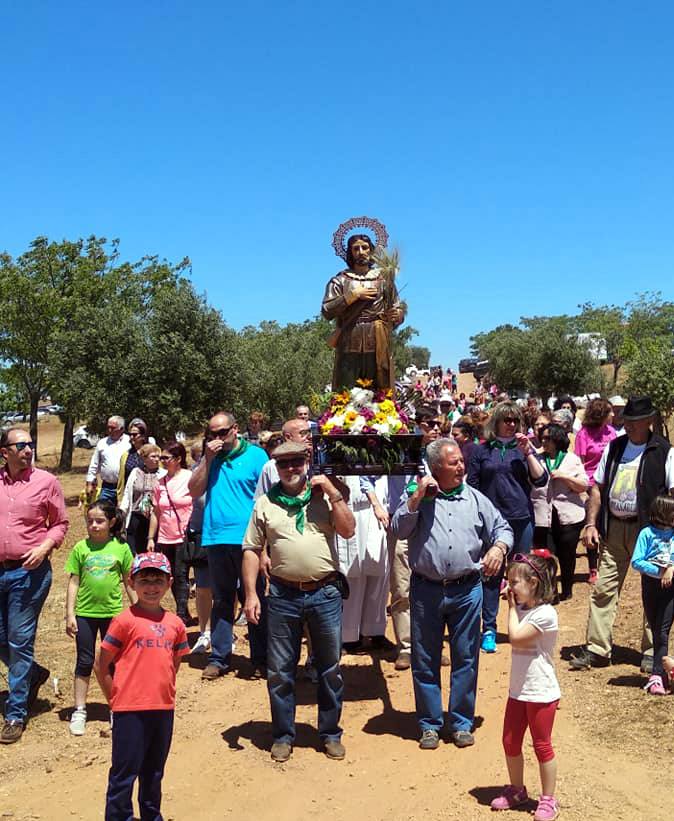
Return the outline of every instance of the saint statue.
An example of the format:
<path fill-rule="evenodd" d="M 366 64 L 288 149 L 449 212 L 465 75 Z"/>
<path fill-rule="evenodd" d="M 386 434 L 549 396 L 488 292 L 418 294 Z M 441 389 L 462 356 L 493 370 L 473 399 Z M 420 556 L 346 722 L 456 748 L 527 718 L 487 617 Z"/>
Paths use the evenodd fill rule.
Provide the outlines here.
<path fill-rule="evenodd" d="M 350 220 L 342 225 L 335 234 L 333 245 L 339 255 L 344 257 L 348 267 L 331 278 L 326 287 L 322 305 L 322 314 L 326 319 L 336 319 L 336 328 L 329 341 L 335 352 L 332 386 L 334 392 L 354 387 L 359 379 L 372 380 L 372 389 L 393 389 L 395 380 L 391 354 L 391 331 L 403 322 L 404 312 L 394 281 L 394 274 L 376 266 L 375 251 L 384 248 L 388 238 L 384 226 L 375 220 L 363 217 Z M 345 229 L 356 225 L 371 227 L 375 230 L 378 242 L 376 246 L 368 234 L 351 234 L 345 247 L 342 239 Z"/>

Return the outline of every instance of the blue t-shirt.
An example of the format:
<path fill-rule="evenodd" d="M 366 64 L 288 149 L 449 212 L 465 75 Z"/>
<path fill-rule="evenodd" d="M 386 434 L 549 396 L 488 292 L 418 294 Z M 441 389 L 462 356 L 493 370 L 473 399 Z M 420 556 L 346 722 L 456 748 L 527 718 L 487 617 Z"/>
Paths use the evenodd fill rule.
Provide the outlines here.
<path fill-rule="evenodd" d="M 267 452 L 251 444 L 242 454 L 230 461 L 225 461 L 215 458 L 210 467 L 203 518 L 201 546 L 226 544 L 241 545 L 253 509 L 255 489 L 262 469 L 268 460 Z"/>
<path fill-rule="evenodd" d="M 674 564 L 674 530 L 657 528 L 650 525 L 641 530 L 636 542 L 631 561 L 632 566 L 639 572 L 656 578 L 661 576 L 663 572 L 670 564 Z"/>

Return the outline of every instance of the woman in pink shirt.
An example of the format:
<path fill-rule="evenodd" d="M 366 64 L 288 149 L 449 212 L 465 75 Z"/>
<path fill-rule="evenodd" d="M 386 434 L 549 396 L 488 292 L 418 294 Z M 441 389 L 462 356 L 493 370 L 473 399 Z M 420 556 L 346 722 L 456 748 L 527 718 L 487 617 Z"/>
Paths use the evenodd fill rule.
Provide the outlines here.
<path fill-rule="evenodd" d="M 574 451 L 583 464 L 589 481 L 589 488 L 594 485 L 594 474 L 605 448 L 616 436 L 615 430 L 609 423 L 613 411 L 610 403 L 606 399 L 597 398 L 591 400 L 586 407 L 581 429 L 576 436 L 574 447 Z M 596 548 L 592 549 L 588 548 L 589 583 L 595 585 L 597 578 L 598 552 Z"/>
<path fill-rule="evenodd" d="M 188 569 L 184 559 L 184 546 L 188 524 L 192 513 L 193 501 L 187 485 L 193 473 L 187 468 L 186 450 L 180 442 L 168 441 L 163 445 L 160 460 L 166 474 L 158 482 L 153 492 L 147 549 L 164 553 L 169 559 L 173 577 L 172 590 L 176 603 L 176 614 L 187 624 L 190 618 L 188 607 L 189 589 L 187 573 Z"/>

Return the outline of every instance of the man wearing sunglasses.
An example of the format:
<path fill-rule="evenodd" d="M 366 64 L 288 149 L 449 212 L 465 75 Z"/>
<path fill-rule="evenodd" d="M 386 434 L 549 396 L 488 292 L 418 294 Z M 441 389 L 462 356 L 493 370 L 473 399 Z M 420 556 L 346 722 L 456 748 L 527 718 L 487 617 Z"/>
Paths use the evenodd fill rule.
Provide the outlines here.
<path fill-rule="evenodd" d="M 440 670 L 444 630 L 449 629 L 451 662 L 449 725 L 452 740 L 457 747 L 466 747 L 475 743 L 472 733 L 475 710 L 482 603 L 482 576 L 493 577 L 499 573 L 513 544 L 513 531 L 505 519 L 485 496 L 464 482 L 465 470 L 460 448 L 454 440 L 439 438 L 427 447 L 426 454 L 430 475 L 421 476 L 408 487 L 393 518 L 392 530 L 401 539 L 407 539 L 411 572 L 410 597 L 412 629 L 412 669 L 417 717 L 421 733 L 420 745 L 421 749 L 437 749 L 443 725 L 443 715 Z"/>
<path fill-rule="evenodd" d="M 213 595 L 213 607 L 211 617 L 211 653 L 208 664 L 201 675 L 204 680 L 216 680 L 228 671 L 231 659 L 236 595 L 243 595 L 240 587 L 243 537 L 253 508 L 255 489 L 268 455 L 262 448 L 250 444 L 240 435 L 234 416 L 228 412 L 219 412 L 208 421 L 203 444 L 204 457 L 194 471 L 189 482 L 190 493 L 195 500 L 206 493 L 203 516 L 201 545 L 207 549 L 209 570 Z M 266 664 L 266 621 L 264 612 L 259 624 L 248 624 L 248 631 L 253 677 L 263 676 Z M 261 579 L 258 585 L 261 600 L 265 603 Z"/>
<path fill-rule="evenodd" d="M 345 757 L 339 724 L 344 688 L 340 667 L 342 612 L 341 576 L 334 534 L 350 539 L 355 533 L 355 520 L 339 488 L 325 475 L 308 476 L 308 458 L 304 444 L 288 441 L 272 452 L 281 480 L 257 500 L 244 538 L 243 578 L 246 596 L 245 611 L 249 623 L 257 624 L 262 616 L 262 606 L 257 589 L 262 552 L 269 547 L 271 563 L 268 608 L 268 689 L 271 703 L 273 742 L 271 754 L 274 761 L 283 762 L 290 757 L 295 737 L 295 677 L 304 625 L 308 627 L 312 647 L 313 663 L 318 675 L 318 728 L 326 755 L 334 760 Z"/>
<path fill-rule="evenodd" d="M 0 471 L 0 605 L 0 658 L 8 668 L 9 693 L 5 706 L 5 720 L 0 735 L 0 743 L 13 743 L 21 738 L 29 712 L 35 701 L 40 687 L 49 678 L 49 671 L 34 662 L 34 644 L 39 616 L 50 588 L 52 576 L 49 558 L 53 550 L 61 544 L 68 527 L 63 492 L 57 479 L 48 472 L 32 467 L 33 444 L 27 431 L 19 428 L 10 428 L 2 433 L 0 440 L 0 454 L 6 463 Z"/>
<path fill-rule="evenodd" d="M 285 422 L 282 427 L 282 433 L 284 441 L 297 443 L 304 446 L 308 455 L 310 465 L 313 447 L 312 438 L 312 432 L 308 421 L 300 418 L 294 418 Z M 270 459 L 265 465 L 259 478 L 255 493 L 255 500 L 268 491 L 280 481 L 275 459 Z"/>

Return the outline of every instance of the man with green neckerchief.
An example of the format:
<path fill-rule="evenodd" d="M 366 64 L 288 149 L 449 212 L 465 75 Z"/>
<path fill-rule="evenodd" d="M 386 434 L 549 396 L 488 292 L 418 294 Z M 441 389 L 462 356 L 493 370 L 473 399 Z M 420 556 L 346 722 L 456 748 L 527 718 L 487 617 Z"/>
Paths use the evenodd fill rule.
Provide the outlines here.
<path fill-rule="evenodd" d="M 475 742 L 472 734 L 475 712 L 482 601 L 481 577 L 494 577 L 500 572 L 513 542 L 513 531 L 508 523 L 486 496 L 464 482 L 465 468 L 460 448 L 453 439 L 440 438 L 428 445 L 425 456 L 431 472 L 409 484 L 393 517 L 392 528 L 398 538 L 408 540 L 409 562 L 411 570 L 410 599 L 412 639 L 412 673 L 421 749 L 438 749 L 443 720 L 440 668 L 444 632 L 448 627 L 450 638 L 451 669 L 448 720 L 452 740 L 457 747 L 467 747 Z"/>
<path fill-rule="evenodd" d="M 313 663 L 318 675 L 318 729 L 326 755 L 334 760 L 344 758 L 345 752 L 341 739 L 340 719 L 344 688 L 340 666 L 344 579 L 340 574 L 335 534 L 351 539 L 355 530 L 355 519 L 337 485 L 326 475 L 307 476 L 309 464 L 306 448 L 302 443 L 287 441 L 272 452 L 281 480 L 257 499 L 243 542 L 243 579 L 246 597 L 245 612 L 249 623 L 256 624 L 262 616 L 262 606 L 256 586 L 260 569 L 260 557 L 265 547 L 269 547 L 270 575 L 267 618 L 268 638 L 268 688 L 271 706 L 273 743 L 271 753 L 273 761 L 284 762 L 290 757 L 295 737 L 295 680 L 304 624 L 308 629 L 312 647 Z"/>
<path fill-rule="evenodd" d="M 241 577 L 242 541 L 253 507 L 255 489 L 261 472 L 268 458 L 263 449 L 250 444 L 240 435 L 236 421 L 231 413 L 221 411 L 209 420 L 205 433 L 203 445 L 204 457 L 194 471 L 189 483 L 190 494 L 196 499 L 205 494 L 201 544 L 207 550 L 213 600 L 211 620 L 211 655 L 201 677 L 206 680 L 217 679 L 229 670 L 232 647 L 235 603 Z M 248 629 L 253 677 L 263 677 L 266 673 L 266 621 L 263 615 L 258 624 L 249 624 Z M 258 584 L 261 600 L 264 604 L 263 580 L 259 579 Z"/>

